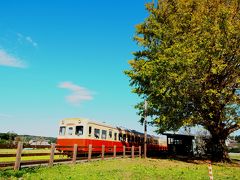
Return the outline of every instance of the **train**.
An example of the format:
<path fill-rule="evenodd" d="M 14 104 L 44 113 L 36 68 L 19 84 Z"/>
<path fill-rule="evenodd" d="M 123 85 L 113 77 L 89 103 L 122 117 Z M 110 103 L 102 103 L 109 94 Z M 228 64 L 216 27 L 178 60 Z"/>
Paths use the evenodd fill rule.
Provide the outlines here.
<path fill-rule="evenodd" d="M 100 148 L 103 144 L 105 147 L 105 153 L 109 153 L 113 152 L 113 147 L 116 146 L 116 152 L 119 153 L 123 152 L 123 146 L 127 147 L 126 148 L 134 146 L 136 147 L 140 146 L 143 147 L 144 143 L 144 134 L 135 130 L 133 130 L 121 127 L 117 127 L 109 125 L 105 123 L 101 123 L 84 118 L 66 118 L 61 120 L 60 121 L 59 126 L 59 130 L 57 138 L 57 146 L 58 146 L 57 150 L 70 154 L 70 151 L 72 151 L 72 148 L 67 148 L 75 145 L 73 144 L 78 144 L 78 154 L 84 153 L 88 153 L 88 147 L 91 143 L 94 153 L 100 153 L 102 149 Z M 168 150 L 166 137 L 160 137 L 147 134 L 147 152 L 163 152 Z"/>

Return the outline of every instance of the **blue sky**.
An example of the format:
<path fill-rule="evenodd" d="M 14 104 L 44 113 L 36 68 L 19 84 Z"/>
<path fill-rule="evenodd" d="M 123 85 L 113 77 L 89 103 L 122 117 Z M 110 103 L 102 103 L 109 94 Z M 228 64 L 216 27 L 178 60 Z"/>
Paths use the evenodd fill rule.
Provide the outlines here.
<path fill-rule="evenodd" d="M 80 0 L 38 0 L 34 1 L 26 0 L 2 0 L 0 7 L 0 121 L 0 132 L 13 131 L 20 134 L 27 134 L 49 136 L 57 136 L 57 129 L 59 120 L 69 117 L 83 117 L 115 125 L 119 125 L 142 131 L 142 127 L 138 122 L 139 118 L 133 106 L 141 100 L 135 94 L 131 94 L 131 87 L 129 87 L 129 79 L 124 75 L 123 71 L 129 68 L 128 61 L 133 58 L 132 53 L 138 48 L 133 40 L 135 25 L 141 22 L 148 16 L 144 6 L 147 0 L 124 0 L 120 1 L 108 0 L 103 1 L 95 0 L 88 1 Z"/>

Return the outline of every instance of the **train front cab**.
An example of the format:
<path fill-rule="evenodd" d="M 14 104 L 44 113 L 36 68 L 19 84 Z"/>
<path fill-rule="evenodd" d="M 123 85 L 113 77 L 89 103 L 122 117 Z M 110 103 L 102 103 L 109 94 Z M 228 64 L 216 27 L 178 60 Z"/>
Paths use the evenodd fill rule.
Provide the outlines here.
<path fill-rule="evenodd" d="M 93 153 L 96 152 L 101 152 L 102 148 L 102 145 L 106 146 L 105 147 L 105 152 L 113 152 L 113 148 L 115 144 L 117 148 L 117 151 L 122 151 L 122 143 L 119 139 L 119 133 L 117 129 L 112 127 L 105 124 L 96 123 L 85 119 L 73 118 L 69 118 L 71 119 L 65 119 L 60 122 L 59 133 L 57 140 L 57 145 L 60 146 L 72 146 L 77 143 L 78 147 L 78 153 L 81 152 L 88 152 L 88 148 L 89 144 L 91 144 L 93 148 L 92 149 Z M 60 147 L 62 148 L 58 148 L 58 150 L 67 151 L 72 151 L 73 148 L 69 148 Z"/>
<path fill-rule="evenodd" d="M 62 146 L 59 148 L 57 148 L 57 150 L 66 151 L 72 151 L 73 149 L 74 144 L 77 144 L 78 146 L 85 147 L 81 149 L 79 147 L 78 151 L 85 151 L 86 149 L 87 144 L 86 140 L 87 138 L 86 136 L 87 132 L 86 125 L 87 127 L 87 123 L 85 120 L 74 118 L 70 118 L 72 119 L 65 119 L 61 121 L 60 121 L 58 138 L 57 139 L 57 146 Z"/>

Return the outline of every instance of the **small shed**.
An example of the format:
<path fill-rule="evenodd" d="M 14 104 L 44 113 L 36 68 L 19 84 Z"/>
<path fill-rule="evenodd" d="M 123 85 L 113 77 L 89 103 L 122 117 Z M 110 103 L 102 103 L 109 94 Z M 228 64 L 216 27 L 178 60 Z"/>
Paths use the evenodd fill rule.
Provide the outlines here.
<path fill-rule="evenodd" d="M 175 134 L 165 133 L 163 134 L 167 136 L 167 142 L 168 150 L 169 154 L 184 155 L 193 155 L 193 144 L 194 136 L 190 135 Z"/>

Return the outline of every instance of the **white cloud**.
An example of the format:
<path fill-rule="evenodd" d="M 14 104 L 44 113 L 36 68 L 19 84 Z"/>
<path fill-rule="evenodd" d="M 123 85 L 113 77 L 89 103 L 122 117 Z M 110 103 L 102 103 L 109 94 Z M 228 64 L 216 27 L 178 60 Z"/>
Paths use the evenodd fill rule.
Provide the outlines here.
<path fill-rule="evenodd" d="M 70 82 L 61 82 L 58 86 L 59 88 L 63 88 L 68 89 L 71 91 L 71 94 L 67 96 L 66 95 L 66 99 L 69 103 L 74 104 L 78 104 L 84 101 L 92 100 L 93 98 L 93 97 L 90 92 L 90 91 L 83 87 L 81 87 Z"/>
<path fill-rule="evenodd" d="M 5 50 L 1 49 L 0 50 L 0 66 L 6 66 L 13 67 L 22 68 L 26 68 L 26 64 L 21 60 L 7 53 Z"/>
<path fill-rule="evenodd" d="M 21 40 L 23 37 L 24 36 L 20 33 L 17 33 L 18 39 L 19 40 Z"/>
<path fill-rule="evenodd" d="M 24 36 L 23 34 L 19 33 L 17 33 L 19 43 L 20 42 L 21 43 L 25 42 L 24 41 L 28 43 L 34 47 L 36 48 L 38 45 L 38 43 L 33 40 L 32 37 L 28 36 Z"/>
<path fill-rule="evenodd" d="M 38 45 L 35 41 L 33 41 L 31 37 L 27 36 L 26 38 L 27 42 L 28 42 L 35 47 L 39 46 Z"/>

